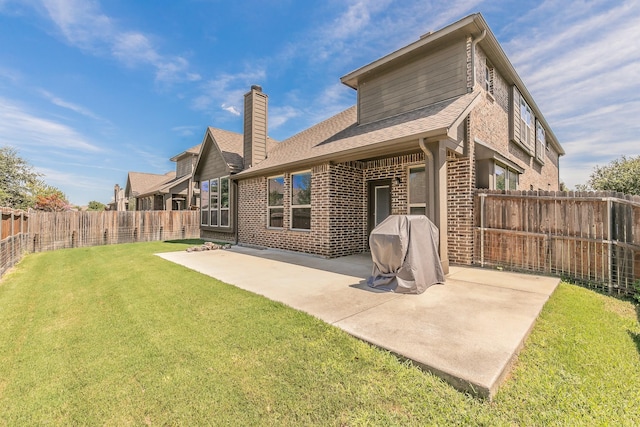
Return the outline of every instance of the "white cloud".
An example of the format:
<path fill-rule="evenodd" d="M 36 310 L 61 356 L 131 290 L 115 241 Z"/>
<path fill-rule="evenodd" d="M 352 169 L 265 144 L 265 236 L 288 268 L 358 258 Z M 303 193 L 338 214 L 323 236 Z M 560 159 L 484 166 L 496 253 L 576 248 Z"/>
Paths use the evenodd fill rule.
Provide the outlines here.
<path fill-rule="evenodd" d="M 163 82 L 196 81 L 200 79 L 199 74 L 189 71 L 189 63 L 184 57 L 161 54 L 148 35 L 132 30 L 123 29 L 119 27 L 116 21 L 102 13 L 97 2 L 89 0 L 40 0 L 39 3 L 67 41 L 72 45 L 96 55 L 108 54 L 117 60 L 128 66 L 150 65 L 154 68 L 156 81 Z"/>
<path fill-rule="evenodd" d="M 41 90 L 40 93 L 53 104 L 58 106 L 72 111 L 78 114 L 100 121 L 106 121 L 97 115 L 87 108 L 64 100 L 60 98 L 45 90 Z"/>
<path fill-rule="evenodd" d="M 561 176 L 570 188 L 585 183 L 595 165 L 603 165 L 620 156 L 640 154 L 638 138 L 640 131 L 640 80 L 640 49 L 637 42 L 640 38 L 640 3 L 633 1 L 614 2 L 606 1 L 585 2 L 581 1 L 563 2 L 547 1 L 517 22 L 519 28 L 526 29 L 504 44 L 507 52 L 567 153 L 561 160 Z"/>
<path fill-rule="evenodd" d="M 10 100 L 0 98 L 0 144 L 20 147 L 24 146 L 39 147 L 46 149 L 54 148 L 64 150 L 88 153 L 93 153 L 103 151 L 100 147 L 96 146 L 74 129 L 58 122 L 37 116 L 14 104 Z"/>
<path fill-rule="evenodd" d="M 224 110 L 236 116 L 240 116 L 241 114 L 239 110 L 236 107 L 232 106 L 228 106 L 222 103 L 221 108 Z"/>
<path fill-rule="evenodd" d="M 200 127 L 196 126 L 177 126 L 170 129 L 172 130 L 172 131 L 177 133 L 181 136 L 186 137 L 193 136 L 198 129 L 200 129 Z"/>
<path fill-rule="evenodd" d="M 255 66 L 246 67 L 244 71 L 233 74 L 227 73 L 221 74 L 212 79 L 202 83 L 200 90 L 200 94 L 194 101 L 192 105 L 196 110 L 205 111 L 211 110 L 212 105 L 219 105 L 222 110 L 226 111 L 234 116 L 238 116 L 242 110 L 243 100 L 244 94 L 250 90 L 251 85 L 262 83 L 266 78 L 266 72 L 263 67 Z"/>

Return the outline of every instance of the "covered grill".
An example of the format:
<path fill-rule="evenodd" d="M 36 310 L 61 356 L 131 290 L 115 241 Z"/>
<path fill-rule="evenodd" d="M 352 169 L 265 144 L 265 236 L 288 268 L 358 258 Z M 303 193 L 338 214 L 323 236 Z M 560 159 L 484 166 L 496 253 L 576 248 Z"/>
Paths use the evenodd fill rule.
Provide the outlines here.
<path fill-rule="evenodd" d="M 438 228 L 424 215 L 393 215 L 388 217 L 372 231 L 369 240 L 373 264 L 373 274 L 367 281 L 370 287 L 401 293 L 419 294 L 423 292 L 429 287 L 438 283 L 444 283 L 445 279 L 438 253 L 439 237 Z"/>

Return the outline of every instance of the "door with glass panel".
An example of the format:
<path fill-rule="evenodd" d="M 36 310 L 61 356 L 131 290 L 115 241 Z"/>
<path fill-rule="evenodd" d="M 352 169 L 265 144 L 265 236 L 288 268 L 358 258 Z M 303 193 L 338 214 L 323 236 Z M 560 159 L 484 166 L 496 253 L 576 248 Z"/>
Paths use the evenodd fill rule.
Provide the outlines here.
<path fill-rule="evenodd" d="M 370 232 L 379 224 L 391 214 L 391 180 L 379 180 L 369 182 L 368 201 L 368 231 Z"/>

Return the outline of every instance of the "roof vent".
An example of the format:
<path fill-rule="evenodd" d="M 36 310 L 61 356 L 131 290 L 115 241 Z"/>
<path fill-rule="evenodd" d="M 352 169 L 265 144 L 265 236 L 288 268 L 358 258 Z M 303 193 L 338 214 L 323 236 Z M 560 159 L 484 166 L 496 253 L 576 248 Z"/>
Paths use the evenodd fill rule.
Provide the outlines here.
<path fill-rule="evenodd" d="M 259 85 L 252 85 L 251 88 L 251 90 L 256 90 L 254 91 L 262 92 L 262 87 Z"/>
<path fill-rule="evenodd" d="M 420 39 L 423 39 L 431 35 L 432 34 L 434 33 L 431 31 L 428 32 L 420 36 Z"/>

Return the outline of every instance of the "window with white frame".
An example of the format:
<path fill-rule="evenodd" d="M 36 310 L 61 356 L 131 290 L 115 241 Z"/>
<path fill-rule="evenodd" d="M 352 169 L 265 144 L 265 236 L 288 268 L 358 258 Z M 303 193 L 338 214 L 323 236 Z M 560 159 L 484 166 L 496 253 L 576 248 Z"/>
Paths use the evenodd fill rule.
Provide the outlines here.
<path fill-rule="evenodd" d="M 545 151 L 546 147 L 546 135 L 545 130 L 540 121 L 536 120 L 536 159 L 542 164 L 544 160 Z"/>
<path fill-rule="evenodd" d="M 409 214 L 414 215 L 426 215 L 426 170 L 424 166 L 409 167 L 408 192 L 408 200 Z"/>
<path fill-rule="evenodd" d="M 521 139 L 522 143 L 528 147 L 532 147 L 533 140 L 531 142 L 531 137 L 533 133 L 533 115 L 531 109 L 527 103 L 525 102 L 524 98 L 520 98 L 520 131 Z"/>
<path fill-rule="evenodd" d="M 220 200 L 219 202 L 220 206 L 220 212 L 219 223 L 220 227 L 228 227 L 230 224 L 230 186 L 229 177 L 220 177 L 220 190 L 219 188 Z"/>
<path fill-rule="evenodd" d="M 303 172 L 291 174 L 291 229 L 307 230 L 311 230 L 311 171 Z"/>
<path fill-rule="evenodd" d="M 268 213 L 267 226 L 271 228 L 282 228 L 284 224 L 283 220 L 284 214 L 284 176 L 278 176 L 276 177 L 268 178 L 267 187 Z"/>
<path fill-rule="evenodd" d="M 207 180 L 201 182 L 200 196 L 201 198 L 201 224 L 207 226 L 209 225 L 209 181 Z"/>
<path fill-rule="evenodd" d="M 485 63 L 485 89 L 488 93 L 493 94 L 493 90 L 494 69 L 489 63 Z"/>
<path fill-rule="evenodd" d="M 215 178 L 210 180 L 210 226 L 218 226 L 219 214 L 219 178 Z"/>

